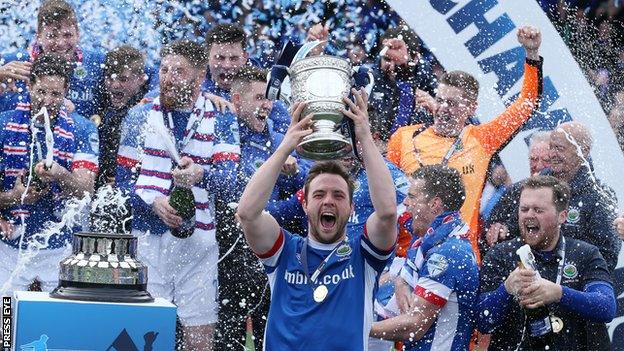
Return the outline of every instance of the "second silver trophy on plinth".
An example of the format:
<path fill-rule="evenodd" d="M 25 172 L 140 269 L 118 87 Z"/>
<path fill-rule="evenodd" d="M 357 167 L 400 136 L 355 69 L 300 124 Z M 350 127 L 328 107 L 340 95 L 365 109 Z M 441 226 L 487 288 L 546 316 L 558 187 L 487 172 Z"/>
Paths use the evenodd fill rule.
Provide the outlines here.
<path fill-rule="evenodd" d="M 147 291 L 147 267 L 136 259 L 137 244 L 137 238 L 131 235 L 111 233 L 75 233 L 73 241 L 73 254 L 60 262 L 59 286 L 50 295 L 56 298 L 76 300 L 116 302 L 150 302 L 154 300 Z"/>

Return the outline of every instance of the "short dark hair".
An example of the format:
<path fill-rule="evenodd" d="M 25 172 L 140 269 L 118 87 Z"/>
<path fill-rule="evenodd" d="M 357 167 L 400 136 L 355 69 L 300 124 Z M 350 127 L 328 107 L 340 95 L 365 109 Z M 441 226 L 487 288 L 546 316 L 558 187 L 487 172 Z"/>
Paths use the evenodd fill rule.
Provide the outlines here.
<path fill-rule="evenodd" d="M 440 79 L 439 83 L 460 89 L 464 92 L 464 97 L 472 101 L 476 101 L 478 97 L 479 89 L 479 83 L 475 77 L 467 72 L 457 70 L 444 73 Z"/>
<path fill-rule="evenodd" d="M 145 59 L 142 53 L 137 49 L 129 45 L 122 45 L 107 53 L 104 62 L 104 68 L 105 76 L 107 77 L 113 74 L 119 74 L 128 69 L 135 73 L 140 74 L 144 72 L 145 68 Z"/>
<path fill-rule="evenodd" d="M 47 0 L 40 6 L 37 17 L 37 26 L 39 31 L 46 25 L 57 24 L 67 22 L 77 26 L 77 18 L 74 10 L 70 4 L 63 0 Z"/>
<path fill-rule="evenodd" d="M 233 76 L 232 81 L 233 82 L 232 87 L 239 86 L 247 87 L 250 83 L 255 82 L 261 82 L 266 83 L 267 79 L 268 71 L 264 69 L 259 68 L 252 66 L 244 66 Z"/>
<path fill-rule="evenodd" d="M 465 187 L 461 176 L 457 170 L 440 164 L 434 165 L 426 165 L 416 170 L 412 175 L 413 180 L 424 180 L 424 192 L 426 197 L 430 199 L 436 197 L 441 198 L 445 211 L 458 211 L 464 203 L 466 196 Z"/>
<path fill-rule="evenodd" d="M 304 187 L 304 195 L 307 201 L 309 186 L 313 179 L 322 174 L 334 174 L 339 176 L 345 180 L 348 186 L 349 194 L 349 199 L 352 203 L 353 198 L 353 194 L 355 189 L 355 184 L 353 180 L 349 174 L 338 162 L 334 161 L 322 161 L 320 162 L 316 162 L 311 168 L 305 180 Z"/>
<path fill-rule="evenodd" d="M 54 54 L 42 54 L 35 59 L 32 65 L 30 76 L 30 81 L 34 84 L 41 76 L 59 76 L 63 78 L 65 83 L 66 88 L 69 84 L 70 78 L 72 73 L 72 69 L 69 63 L 63 58 Z"/>
<path fill-rule="evenodd" d="M 524 180 L 521 186 L 521 194 L 526 189 L 533 189 L 548 188 L 552 190 L 553 196 L 552 200 L 555 207 L 558 212 L 565 211 L 568 207 L 571 195 L 570 188 L 568 184 L 552 176 L 546 175 L 536 175 Z"/>
<path fill-rule="evenodd" d="M 164 47 L 161 51 L 161 59 L 169 55 L 180 55 L 190 62 L 192 66 L 196 68 L 207 68 L 208 60 L 208 55 L 205 47 L 191 40 L 177 40 Z"/>
<path fill-rule="evenodd" d="M 245 50 L 247 38 L 247 36 L 244 30 L 241 26 L 234 24 L 218 24 L 207 32 L 205 39 L 206 48 L 210 49 L 213 43 L 223 44 L 227 44 L 240 43 L 243 50 Z"/>

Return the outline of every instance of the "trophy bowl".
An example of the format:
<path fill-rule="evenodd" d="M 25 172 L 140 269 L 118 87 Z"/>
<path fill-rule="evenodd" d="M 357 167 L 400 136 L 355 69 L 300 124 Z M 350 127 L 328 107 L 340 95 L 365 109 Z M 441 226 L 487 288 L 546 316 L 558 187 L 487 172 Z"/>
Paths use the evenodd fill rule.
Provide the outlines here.
<path fill-rule="evenodd" d="M 322 55 L 302 59 L 292 64 L 289 70 L 293 101 L 307 101 L 307 106 L 302 112 L 302 117 L 313 113 L 312 124 L 313 133 L 305 137 L 296 149 L 298 154 L 305 158 L 316 160 L 327 160 L 339 158 L 352 152 L 351 141 L 339 131 L 344 115 L 339 111 L 347 106 L 342 102 L 342 98 L 349 95 L 352 84 L 352 69 L 350 64 L 347 60 L 334 56 Z"/>
<path fill-rule="evenodd" d="M 150 302 L 154 300 L 147 290 L 147 267 L 136 259 L 137 243 L 137 238 L 131 235 L 82 232 L 73 235 L 72 255 L 60 261 L 59 286 L 50 293 L 50 297 L 63 299 L 110 302 Z"/>

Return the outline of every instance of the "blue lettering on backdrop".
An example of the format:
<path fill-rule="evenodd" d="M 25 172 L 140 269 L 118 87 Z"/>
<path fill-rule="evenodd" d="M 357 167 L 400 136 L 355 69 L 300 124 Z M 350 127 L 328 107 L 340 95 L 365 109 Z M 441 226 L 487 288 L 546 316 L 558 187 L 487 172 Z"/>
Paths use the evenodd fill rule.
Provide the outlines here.
<path fill-rule="evenodd" d="M 457 5 L 457 3 L 449 0 L 430 0 L 431 5 L 435 10 L 441 14 L 446 14 L 453 8 Z"/>
<path fill-rule="evenodd" d="M 447 21 L 453 30 L 457 33 L 461 32 L 470 25 L 474 23 L 478 30 L 477 35 L 467 41 L 465 45 L 474 58 L 478 56 L 513 30 L 515 26 L 508 14 L 503 14 L 492 22 L 488 22 L 484 15 L 499 3 L 495 0 L 473 0 L 467 4 L 447 19 Z"/>
<path fill-rule="evenodd" d="M 485 14 L 499 4 L 497 0 L 472 0 L 448 18 L 447 21 L 456 34 L 462 31 L 474 23 L 479 32 L 464 44 L 475 58 L 506 36 L 516 27 L 506 12 L 490 23 L 485 17 Z M 483 73 L 494 73 L 498 79 L 495 89 L 502 99 L 509 91 L 522 77 L 525 54 L 521 46 L 519 46 L 477 61 Z M 523 126 L 523 130 L 528 130 L 536 128 L 543 129 L 552 129 L 560 123 L 572 120 L 570 113 L 566 108 L 549 111 L 553 103 L 559 99 L 559 94 L 550 77 L 546 77 L 544 81 L 543 94 L 540 108 L 527 123 Z M 442 14 L 448 13 L 457 3 L 450 1 L 435 2 L 431 1 L 433 7 Z M 508 106 L 517 98 L 517 94 L 503 102 Z"/>
<path fill-rule="evenodd" d="M 478 61 L 478 63 L 484 73 L 494 72 L 498 79 L 498 81 L 495 88 L 500 97 L 505 96 L 508 92 L 520 79 L 523 74 L 525 55 L 524 49 L 520 46 L 517 47 Z M 509 67 L 512 63 L 514 66 Z"/>
<path fill-rule="evenodd" d="M 539 110 L 535 112 L 531 119 L 523 126 L 523 130 L 529 130 L 535 128 L 549 130 L 553 129 L 558 125 L 564 122 L 572 121 L 572 117 L 566 107 L 554 110 L 550 110 L 551 106 L 558 100 L 560 96 L 551 78 L 546 76 L 543 83 L 543 91 L 541 100 Z"/>
<path fill-rule="evenodd" d="M 566 107 L 554 110 L 549 110 L 554 103 L 558 100 L 560 96 L 550 77 L 545 77 L 543 84 L 543 91 L 539 109 L 532 116 L 522 127 L 523 131 L 534 129 L 549 130 L 553 129 L 558 125 L 564 122 L 571 121 L 572 117 Z M 519 93 L 517 93 L 504 101 L 506 107 L 510 105 L 518 98 Z"/>

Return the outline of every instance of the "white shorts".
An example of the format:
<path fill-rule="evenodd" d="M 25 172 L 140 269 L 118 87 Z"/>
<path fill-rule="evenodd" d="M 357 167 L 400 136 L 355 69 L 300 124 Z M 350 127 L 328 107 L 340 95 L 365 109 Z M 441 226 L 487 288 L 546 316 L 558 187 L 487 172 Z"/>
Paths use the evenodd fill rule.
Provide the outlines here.
<path fill-rule="evenodd" d="M 394 344 L 394 342 L 386 340 L 383 340 L 375 338 L 369 337 L 368 350 L 369 351 L 389 351 L 393 350 Z"/>
<path fill-rule="evenodd" d="M 176 304 L 178 316 L 183 326 L 199 326 L 213 324 L 217 322 L 218 305 L 216 300 L 218 283 L 217 276 L 218 247 L 215 242 L 206 235 L 200 235 L 196 233 L 189 238 L 181 239 L 172 236 L 169 231 L 160 236 L 135 230 L 131 233 L 138 238 L 137 256 L 139 260 L 148 267 L 148 290 L 153 297 L 162 297 Z"/>
<path fill-rule="evenodd" d="M 0 243 L 0 294 L 4 296 L 12 296 L 13 292 L 27 290 L 28 286 L 36 279 L 40 282 L 42 291 L 49 292 L 58 286 L 59 270 L 59 265 L 60 261 L 71 254 L 71 246 L 66 246 L 61 248 L 40 250 L 36 253 L 23 251 L 20 254 L 19 250 L 3 243 Z"/>

